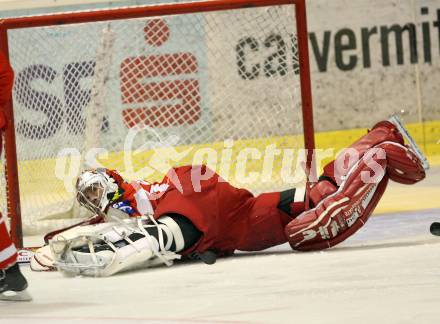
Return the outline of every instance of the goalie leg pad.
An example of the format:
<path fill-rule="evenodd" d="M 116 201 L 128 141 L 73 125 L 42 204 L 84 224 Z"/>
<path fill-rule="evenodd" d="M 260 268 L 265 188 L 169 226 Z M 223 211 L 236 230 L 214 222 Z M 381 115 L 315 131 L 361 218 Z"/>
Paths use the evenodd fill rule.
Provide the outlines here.
<path fill-rule="evenodd" d="M 83 233 L 87 234 L 87 233 L 91 231 L 96 232 L 100 230 L 100 228 L 107 227 L 107 225 L 103 223 L 103 219 L 100 215 L 92 218 L 69 227 L 54 231 L 49 233 L 45 235 L 44 239 L 47 244 L 51 240 L 56 241 L 60 240 L 64 241 L 73 239 L 79 236 Z M 46 245 L 42 247 L 37 249 L 33 255 L 30 262 L 30 266 L 31 270 L 40 272 L 43 271 L 56 271 L 55 262 L 51 249 L 49 245 Z M 93 226 L 87 227 L 90 225 L 95 225 Z"/>
<path fill-rule="evenodd" d="M 55 259 L 55 264 L 59 270 L 68 275 L 81 275 L 103 277 L 112 275 L 117 273 L 142 267 L 149 267 L 161 264 L 171 265 L 173 260 L 181 257 L 172 252 L 166 250 L 162 241 L 150 236 L 143 226 L 148 225 L 142 220 L 138 218 L 136 219 L 127 219 L 120 222 L 116 222 L 83 227 L 83 234 L 71 239 L 64 239 L 60 237 L 56 240 L 51 240 L 50 243 L 52 254 Z M 85 233 L 86 229 L 89 233 Z"/>
<path fill-rule="evenodd" d="M 352 235 L 361 227 L 365 224 L 383 194 L 388 182 L 388 177 L 384 172 L 376 175 L 375 181 L 365 183 L 362 174 L 371 171 L 370 167 L 372 160 L 377 163 L 384 169 L 386 165 L 386 159 L 378 159 L 376 155 L 367 154 L 369 161 L 365 158 L 360 160 L 352 167 L 336 192 L 320 201 L 316 207 L 304 212 L 288 224 L 285 229 L 286 236 L 292 249 L 301 251 L 318 250 L 329 248 L 343 241 Z"/>
<path fill-rule="evenodd" d="M 71 258 L 80 264 L 88 267 L 83 269 L 79 274 L 100 277 L 106 277 L 121 272 L 149 266 L 149 260 L 153 259 L 155 255 L 153 251 L 158 251 L 158 246 L 151 246 L 147 238 L 142 238 L 130 244 L 114 249 L 106 249 L 99 251 L 94 251 L 78 249 L 72 250 Z M 89 242 L 86 243 L 88 246 Z"/>

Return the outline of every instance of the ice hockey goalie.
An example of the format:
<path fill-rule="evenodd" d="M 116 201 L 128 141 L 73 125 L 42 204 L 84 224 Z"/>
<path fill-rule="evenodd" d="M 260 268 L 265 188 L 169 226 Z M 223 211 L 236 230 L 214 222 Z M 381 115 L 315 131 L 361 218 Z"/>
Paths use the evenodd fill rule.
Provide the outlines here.
<path fill-rule="evenodd" d="M 255 196 L 247 190 L 234 187 L 204 165 L 172 168 L 160 183 L 150 184 L 143 181 L 126 182 L 116 171 L 107 169 L 87 170 L 80 175 L 77 184 L 77 198 L 80 204 L 98 215 L 97 224 L 78 227 L 58 234 L 51 239 L 50 245 L 35 255 L 32 268 L 43 269 L 55 267 L 66 273 L 99 276 L 107 276 L 131 269 L 162 264 L 170 265 L 176 259 L 199 259 L 207 263 L 214 263 L 217 257 L 231 255 L 235 250 L 256 251 L 287 242 L 294 250 L 305 251 L 330 248 L 350 237 L 365 224 L 385 191 L 389 180 L 407 184 L 415 183 L 425 178 L 425 171 L 420 157 L 412 148 L 405 146 L 403 136 L 396 125 L 388 121 L 382 121 L 377 124 L 365 135 L 337 156 L 335 160 L 324 167 L 323 173 L 308 192 L 299 188 L 278 192 L 270 192 Z"/>

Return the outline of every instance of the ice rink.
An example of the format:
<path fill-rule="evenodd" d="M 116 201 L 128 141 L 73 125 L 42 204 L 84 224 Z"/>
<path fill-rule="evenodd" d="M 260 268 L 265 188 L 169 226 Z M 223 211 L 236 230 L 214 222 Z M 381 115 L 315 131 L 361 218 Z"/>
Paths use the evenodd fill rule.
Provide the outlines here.
<path fill-rule="evenodd" d="M 147 269 L 106 278 L 67 278 L 57 273 L 36 273 L 23 266 L 24 273 L 29 280 L 34 301 L 30 303 L 0 303 L 0 323 L 138 323 L 388 323 L 438 323 L 440 316 L 440 237 L 434 237 L 428 232 L 431 221 L 440 221 L 440 209 L 431 210 L 375 216 L 354 236 L 336 248 L 324 252 L 310 253 L 292 253 L 287 244 L 258 253 L 242 253 L 230 258 L 220 259 L 212 267 L 201 263 L 181 264 L 166 268 Z"/>

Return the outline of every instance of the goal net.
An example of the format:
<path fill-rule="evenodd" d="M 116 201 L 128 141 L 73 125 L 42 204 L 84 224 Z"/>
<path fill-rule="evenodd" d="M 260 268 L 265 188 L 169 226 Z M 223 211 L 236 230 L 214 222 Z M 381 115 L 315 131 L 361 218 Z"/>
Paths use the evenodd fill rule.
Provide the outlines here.
<path fill-rule="evenodd" d="M 8 48 L 10 61 L 15 73 L 12 111 L 15 130 L 6 133 L 6 153 L 3 159 L 1 192 L 3 213 L 20 220 L 25 234 L 42 233 L 74 223 L 87 215 L 74 205 L 74 183 L 80 171 L 91 166 L 118 169 L 127 180 L 144 179 L 150 182 L 159 181 L 171 166 L 205 163 L 234 185 L 247 188 L 256 193 L 290 188 L 305 180 L 299 160 L 305 139 L 305 130 L 313 129 L 310 121 L 304 123 L 302 98 L 309 98 L 311 92 L 300 85 L 309 83 L 308 62 L 299 60 L 299 39 L 307 40 L 305 25 L 299 34 L 296 1 L 238 1 L 196 2 L 13 19 L 6 20 L 1 28 L 3 49 Z M 307 66 L 306 75 L 300 69 L 300 62 Z"/>

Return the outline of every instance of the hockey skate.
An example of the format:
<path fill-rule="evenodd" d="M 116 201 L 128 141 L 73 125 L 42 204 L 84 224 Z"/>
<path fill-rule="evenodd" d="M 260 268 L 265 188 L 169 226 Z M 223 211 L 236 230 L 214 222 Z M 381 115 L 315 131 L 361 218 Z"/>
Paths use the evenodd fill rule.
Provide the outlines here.
<path fill-rule="evenodd" d="M 20 271 L 18 264 L 14 264 L 13 266 L 5 270 L 0 270 L 0 300 L 9 301 L 28 301 L 32 300 L 30 295 L 26 289 L 28 285 L 26 280 Z"/>

